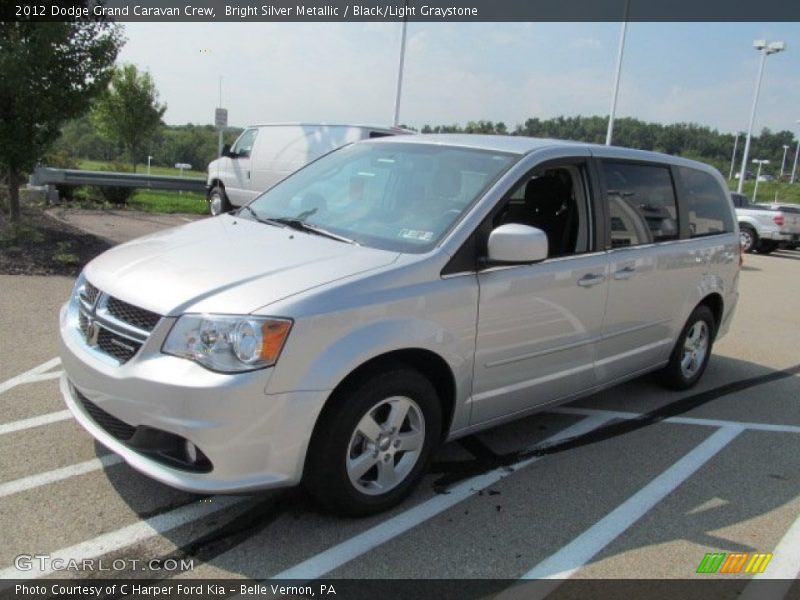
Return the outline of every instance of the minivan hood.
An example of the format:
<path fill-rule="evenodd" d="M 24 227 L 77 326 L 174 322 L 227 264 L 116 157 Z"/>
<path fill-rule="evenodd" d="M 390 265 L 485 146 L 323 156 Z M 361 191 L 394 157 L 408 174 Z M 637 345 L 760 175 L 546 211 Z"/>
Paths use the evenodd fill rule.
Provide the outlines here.
<path fill-rule="evenodd" d="M 99 289 L 126 302 L 163 315 L 178 315 L 185 312 L 244 314 L 305 290 L 390 264 L 398 258 L 398 253 L 356 246 L 316 235 L 261 223 L 228 215 L 223 215 L 155 233 L 112 248 L 90 262 L 85 271 L 86 278 Z"/>

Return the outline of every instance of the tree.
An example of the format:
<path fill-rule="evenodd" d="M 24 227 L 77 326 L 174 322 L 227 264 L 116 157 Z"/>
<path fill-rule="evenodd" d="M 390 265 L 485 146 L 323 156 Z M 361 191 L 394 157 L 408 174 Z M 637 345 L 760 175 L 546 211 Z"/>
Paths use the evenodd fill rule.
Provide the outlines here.
<path fill-rule="evenodd" d="M 112 72 L 114 62 L 123 43 L 120 27 L 111 23 L 78 21 L 74 22 L 0 22 L 0 148 L 0 164 L 6 173 L 9 186 L 10 214 L 12 222 L 19 219 L 19 185 L 23 173 L 33 168 L 38 160 L 58 137 L 63 123 L 86 112 L 94 98 L 106 87 Z"/>
<path fill-rule="evenodd" d="M 121 143 L 129 152 L 131 163 L 135 173 L 138 155 L 144 144 L 155 134 L 162 123 L 161 119 L 167 108 L 166 104 L 159 104 L 157 91 L 149 72 L 139 72 L 134 65 L 126 64 L 114 71 L 108 90 L 100 98 L 93 111 L 93 119 L 100 134 L 107 139 Z"/>

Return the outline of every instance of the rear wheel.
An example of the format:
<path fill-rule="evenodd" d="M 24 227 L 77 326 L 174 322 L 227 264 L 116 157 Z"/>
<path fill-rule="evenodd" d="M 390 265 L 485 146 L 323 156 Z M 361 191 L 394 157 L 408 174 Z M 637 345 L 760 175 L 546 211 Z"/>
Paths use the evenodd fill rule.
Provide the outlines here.
<path fill-rule="evenodd" d="M 705 305 L 699 305 L 690 316 L 674 348 L 667 366 L 657 373 L 657 379 L 664 386 L 670 389 L 679 390 L 687 389 L 695 385 L 702 375 L 710 357 L 716 330 L 716 322 L 712 311 Z"/>
<path fill-rule="evenodd" d="M 232 208 L 223 188 L 220 184 L 211 189 L 208 195 L 209 212 L 213 217 L 230 211 Z"/>
<path fill-rule="evenodd" d="M 740 225 L 740 243 L 743 252 L 752 252 L 758 242 L 758 236 L 755 230 L 750 225 Z"/>
<path fill-rule="evenodd" d="M 304 486 L 321 503 L 334 512 L 351 516 L 361 516 L 380 512 L 397 504 L 410 493 L 421 478 L 440 437 L 441 413 L 439 399 L 432 384 L 418 372 L 405 366 L 397 366 L 362 379 L 336 393 L 320 419 L 311 442 L 304 477 Z"/>

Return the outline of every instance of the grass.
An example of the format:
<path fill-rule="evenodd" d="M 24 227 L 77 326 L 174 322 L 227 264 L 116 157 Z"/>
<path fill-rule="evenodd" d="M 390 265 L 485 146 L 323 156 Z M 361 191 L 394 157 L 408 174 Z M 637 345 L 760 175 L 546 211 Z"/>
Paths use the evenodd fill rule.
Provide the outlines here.
<path fill-rule="evenodd" d="M 775 201 L 789 203 L 800 203 L 800 181 L 796 181 L 793 185 L 786 182 L 771 181 L 773 182 L 759 182 L 758 187 L 758 195 L 756 202 L 765 203 Z M 753 192 L 755 182 L 751 180 L 746 180 L 744 186 L 743 192 L 752 202 Z M 735 180 L 729 182 L 730 189 L 735 192 L 739 183 Z"/>
<path fill-rule="evenodd" d="M 208 209 L 204 194 L 185 191 L 181 192 L 175 191 L 151 190 L 140 189 L 135 191 L 132 197 L 127 201 L 126 209 L 157 213 L 175 213 L 208 214 Z M 112 163 L 103 161 L 81 160 L 78 167 L 85 170 L 102 170 L 111 168 Z M 151 165 L 151 175 L 161 175 L 180 176 L 180 170 L 175 168 Z M 81 208 L 115 208 L 114 205 L 100 204 L 84 198 Z M 205 177 L 205 171 L 184 171 L 183 176 Z M 147 172 L 147 165 L 139 165 L 136 173 L 143 174 Z"/>
<path fill-rule="evenodd" d="M 99 171 L 111 169 L 113 163 L 105 161 L 80 160 L 78 164 L 80 169 L 86 170 Z M 151 164 L 150 174 L 155 175 L 181 176 L 180 170 L 172 167 L 158 166 Z M 184 170 L 183 176 L 206 177 L 206 171 L 190 170 Z M 137 174 L 147 174 L 147 169 L 146 164 L 137 164 Z M 126 165 L 129 169 L 131 165 Z"/>
<path fill-rule="evenodd" d="M 204 194 L 188 192 L 145 190 L 137 190 L 132 198 L 128 202 L 126 206 L 130 209 L 148 212 L 167 213 L 177 213 L 208 214 L 208 209 Z"/>

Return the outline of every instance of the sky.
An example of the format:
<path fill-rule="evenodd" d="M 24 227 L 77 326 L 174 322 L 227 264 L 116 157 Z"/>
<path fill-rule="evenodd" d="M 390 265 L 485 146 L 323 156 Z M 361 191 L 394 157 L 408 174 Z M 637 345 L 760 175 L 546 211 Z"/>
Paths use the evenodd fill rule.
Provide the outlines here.
<path fill-rule="evenodd" d="M 235 126 L 271 122 L 339 122 L 390 125 L 393 117 L 401 28 L 401 23 L 125 23 L 127 41 L 118 60 L 150 71 L 167 109 L 164 119 L 167 124 L 213 123 L 214 108 L 219 105 L 219 82 L 222 75 L 222 105 L 229 110 L 229 124 Z M 425 124 L 464 124 L 470 120 L 502 121 L 511 128 L 531 117 L 605 115 L 609 112 L 620 30 L 620 23 L 411 23 L 408 27 L 400 122 L 418 128 Z M 760 53 L 752 48 L 753 39 L 783 40 L 788 50 L 767 57 L 754 132 L 766 128 L 798 132 L 800 115 L 800 23 L 628 23 L 617 115 L 664 123 L 694 122 L 726 132 L 747 130 Z"/>

